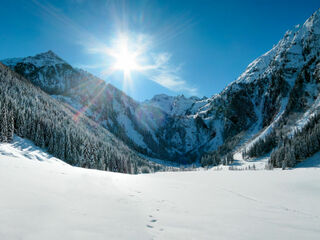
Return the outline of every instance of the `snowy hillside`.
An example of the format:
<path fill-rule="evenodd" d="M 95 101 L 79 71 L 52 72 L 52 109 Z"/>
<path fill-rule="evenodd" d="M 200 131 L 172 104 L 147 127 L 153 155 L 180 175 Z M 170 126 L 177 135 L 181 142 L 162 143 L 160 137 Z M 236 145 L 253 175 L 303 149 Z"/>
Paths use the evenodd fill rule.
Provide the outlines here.
<path fill-rule="evenodd" d="M 50 157 L 45 158 L 46 155 L 26 141 L 16 138 L 13 144 L 0 144 L 0 187 L 2 194 L 0 200 L 0 239 L 4 240 L 81 239 L 139 239 L 222 239 L 248 240 L 253 239 L 302 239 L 315 240 L 319 238 L 320 230 L 319 220 L 320 216 L 320 189 L 318 183 L 320 179 L 319 168 L 303 168 L 285 171 L 204 171 L 131 175 L 84 169 L 70 166 Z"/>

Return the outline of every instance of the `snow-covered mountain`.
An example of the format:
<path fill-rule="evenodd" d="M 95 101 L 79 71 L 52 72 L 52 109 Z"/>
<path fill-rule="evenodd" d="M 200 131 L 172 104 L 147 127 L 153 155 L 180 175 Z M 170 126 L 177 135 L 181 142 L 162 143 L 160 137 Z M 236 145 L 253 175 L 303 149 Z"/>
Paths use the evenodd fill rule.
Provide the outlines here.
<path fill-rule="evenodd" d="M 157 139 L 153 134 L 157 128 L 161 126 L 166 114 L 158 109 L 154 109 L 150 106 L 141 107 L 138 103 L 122 92 L 111 85 L 83 70 L 74 68 L 51 51 L 49 51 L 32 57 L 9 59 L 3 60 L 2 62 L 18 73 L 28 79 L 34 84 L 53 96 L 53 97 L 66 103 L 81 114 L 85 114 L 100 124 L 114 133 L 128 144 L 141 152 L 146 153 L 156 149 L 161 150 L 160 146 L 153 147 L 148 145 L 157 145 Z M 148 140 L 151 144 L 145 144 Z M 147 112 L 144 111 L 148 108 Z"/>
<path fill-rule="evenodd" d="M 80 85 L 81 83 L 86 82 L 95 77 L 95 81 L 99 81 L 99 79 L 88 73 L 82 70 L 74 69 L 67 63 L 51 51 L 49 51 L 44 53 L 38 54 L 32 57 L 20 58 L 6 59 L 2 61 L 2 62 L 18 73 L 23 75 L 33 83 L 49 93 L 54 93 L 61 94 L 68 90 L 69 90 Z"/>
<path fill-rule="evenodd" d="M 320 10 L 317 10 L 303 25 L 298 25 L 286 32 L 284 37 L 269 51 L 251 63 L 235 82 L 231 83 L 219 94 L 205 100 L 206 104 L 201 101 L 197 101 L 192 105 L 200 104 L 196 111 L 186 111 L 187 115 L 201 119 L 205 124 L 202 129 L 207 127 L 210 132 L 214 131 L 214 137 L 208 141 L 204 138 L 203 152 L 214 152 L 213 156 L 218 154 L 220 158 L 229 151 L 242 152 L 251 148 L 257 142 L 276 132 L 283 137 L 292 136 L 297 129 L 302 129 L 305 124 L 319 112 L 319 71 L 320 33 Z M 177 118 L 174 124 L 180 126 L 186 122 L 185 118 Z M 185 123 L 186 129 L 191 125 Z M 205 131 L 202 136 L 208 137 Z M 281 139 L 277 144 L 281 144 Z"/>
<path fill-rule="evenodd" d="M 80 69 L 74 68 L 51 51 L 31 57 L 10 59 L 3 60 L 2 62 L 18 73 L 25 77 L 55 98 L 66 103 L 80 113 L 88 116 L 112 132 L 134 149 L 144 154 L 164 159 L 168 159 L 184 152 L 185 152 L 184 136 L 180 136 L 185 132 L 171 137 L 177 143 L 175 148 L 171 147 L 167 140 L 168 135 L 166 132 L 168 124 L 173 121 L 178 113 L 181 118 L 186 115 L 184 111 L 191 109 L 193 103 L 199 99 L 195 97 L 188 99 L 182 96 L 176 98 L 172 97 L 170 104 L 174 104 L 173 111 L 169 112 L 165 109 L 160 108 L 156 104 L 140 103 L 134 100 L 118 89 L 98 78 Z M 195 122 L 194 118 L 189 118 L 187 122 Z"/>
<path fill-rule="evenodd" d="M 222 116 L 226 119 L 224 126 L 225 145 L 229 136 L 239 136 L 239 139 L 231 146 L 234 147 L 238 144 L 248 143 L 243 148 L 248 148 L 259 139 L 263 139 L 275 129 L 284 137 L 289 134 L 298 126 L 301 128 L 319 109 L 318 99 L 319 95 L 319 84 L 320 20 L 320 10 L 317 10 L 304 24 L 295 26 L 292 30 L 287 31 L 284 37 L 270 51 L 258 58 L 249 65 L 246 70 L 236 81 L 232 83 L 221 93 L 212 99 L 210 113 L 204 115 L 205 118 L 209 116 L 216 119 L 221 113 L 221 106 L 224 106 Z M 234 137 L 229 141 L 235 141 Z"/>
<path fill-rule="evenodd" d="M 251 63 L 239 78 L 227 86 L 222 92 L 211 97 L 200 99 L 196 97 L 187 98 L 183 96 L 171 97 L 162 94 L 142 103 L 137 102 L 118 89 L 98 78 L 80 69 L 74 68 L 51 51 L 31 57 L 16 59 L 9 59 L 1 61 L 12 69 L 21 74 L 48 93 L 96 121 L 136 150 L 146 155 L 163 159 L 184 162 L 191 162 L 199 159 L 204 155 L 212 162 L 212 157 L 218 154 L 220 158 L 230 152 L 247 152 L 255 143 L 271 134 L 277 129 L 279 134 L 284 137 L 294 135 L 295 130 L 302 129 L 311 117 L 316 115 L 319 110 L 320 55 L 320 10 L 317 10 L 303 25 L 298 25 L 286 32 L 283 38 L 269 51 Z"/>
<path fill-rule="evenodd" d="M 156 96 L 149 101 L 141 103 L 134 100 L 118 89 L 85 71 L 73 67 L 64 61 L 51 51 L 31 57 L 10 59 L 3 60 L 2 62 L 18 73 L 29 79 L 34 84 L 53 96 L 53 97 L 66 103 L 77 111 L 86 115 L 112 132 L 134 149 L 146 155 L 163 159 L 175 159 L 179 158 L 179 161 L 188 162 L 185 154 L 203 144 L 213 136 L 207 128 L 202 128 L 203 121 L 195 115 L 201 107 L 205 106 L 208 102 L 207 98 L 200 99 L 196 97 L 187 98 L 183 96 L 173 97 L 162 95 Z"/>

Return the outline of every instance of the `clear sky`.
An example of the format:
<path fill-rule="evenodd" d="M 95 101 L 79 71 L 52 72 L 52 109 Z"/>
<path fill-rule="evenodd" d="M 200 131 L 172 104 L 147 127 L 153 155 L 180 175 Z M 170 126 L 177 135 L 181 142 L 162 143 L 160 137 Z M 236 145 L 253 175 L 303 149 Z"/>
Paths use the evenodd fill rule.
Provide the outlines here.
<path fill-rule="evenodd" d="M 156 94 L 165 93 L 171 95 L 183 94 L 185 95 L 210 96 L 221 91 L 224 87 L 239 76 L 250 62 L 272 48 L 282 37 L 286 31 L 295 25 L 302 23 L 315 11 L 320 7 L 319 0 L 290 1 L 272 0 L 239 1 L 231 0 L 216 1 L 194 0 L 140 0 L 134 1 L 112 0 L 0 0 L 1 5 L 0 10 L 0 59 L 34 55 L 41 52 L 52 50 L 72 65 L 82 68 L 102 78 L 123 90 L 134 98 L 141 101 L 150 98 Z"/>

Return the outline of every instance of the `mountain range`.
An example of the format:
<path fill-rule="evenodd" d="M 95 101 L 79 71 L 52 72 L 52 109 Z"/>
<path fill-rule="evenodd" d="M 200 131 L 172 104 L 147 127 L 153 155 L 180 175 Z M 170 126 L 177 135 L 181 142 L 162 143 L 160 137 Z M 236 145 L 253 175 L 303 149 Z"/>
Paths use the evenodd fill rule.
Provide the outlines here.
<path fill-rule="evenodd" d="M 270 156 L 270 165 L 277 167 L 289 167 L 320 150 L 320 138 L 318 134 L 318 114 L 320 107 L 320 10 L 317 10 L 303 25 L 298 25 L 286 32 L 284 36 L 271 50 L 254 60 L 240 76 L 220 93 L 209 98 L 187 97 L 182 95 L 173 97 L 161 94 L 143 102 L 136 101 L 117 88 L 97 77 L 79 68 L 75 68 L 51 51 L 27 57 L 7 59 L 0 61 L 12 70 L 0 65 L 2 84 L 12 85 L 20 83 L 32 88 L 32 92 L 25 92 L 25 94 L 39 95 L 44 99 L 41 108 L 44 113 L 53 109 L 66 113 L 66 118 L 72 129 L 77 129 L 79 123 L 84 124 L 81 128 L 87 128 L 92 125 L 97 129 L 92 134 L 92 127 L 86 131 L 95 136 L 100 144 L 109 144 L 111 149 L 119 148 L 125 158 L 127 152 L 136 159 L 148 166 L 148 159 L 156 158 L 181 164 L 200 163 L 202 166 L 233 163 L 235 157 L 241 155 L 242 159 Z M 311 132 L 315 138 L 306 141 L 316 142 L 312 150 L 301 145 L 301 139 L 310 138 Z M 39 111 L 38 105 L 31 105 L 32 112 Z M 102 165 L 94 164 L 88 167 L 103 169 Z M 15 86 L 16 95 L 21 94 L 19 87 Z M 79 164 L 79 160 L 73 160 L 75 165 Z M 8 79 L 16 79 L 11 84 Z M 109 141 L 117 141 L 116 146 Z M 3 99 L 10 98 L 4 94 Z M 20 133 L 15 127 L 15 133 Z M 61 158 L 66 159 L 65 153 Z M 44 147 L 49 148 L 45 142 Z M 75 149 L 73 143 L 71 149 Z"/>

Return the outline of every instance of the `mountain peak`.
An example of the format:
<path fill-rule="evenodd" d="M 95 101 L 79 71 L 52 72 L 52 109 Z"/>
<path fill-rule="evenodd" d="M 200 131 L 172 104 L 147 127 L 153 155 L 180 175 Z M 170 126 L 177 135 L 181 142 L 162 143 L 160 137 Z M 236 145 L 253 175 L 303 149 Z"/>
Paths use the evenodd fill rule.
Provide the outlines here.
<path fill-rule="evenodd" d="M 311 17 L 318 18 L 320 18 L 320 8 L 314 12 Z"/>
<path fill-rule="evenodd" d="M 38 55 L 52 57 L 58 57 L 57 54 L 56 54 L 51 50 L 47 50 L 49 51 L 37 54 Z"/>
<path fill-rule="evenodd" d="M 316 46 L 318 46 L 318 41 L 319 37 L 315 37 L 315 35 L 320 35 L 320 9 L 318 9 L 306 20 L 304 24 L 295 26 L 284 34 L 284 36 L 272 49 L 256 59 L 251 63 L 250 63 L 246 69 L 238 78 L 235 83 L 250 83 L 261 78 L 266 74 L 268 75 L 269 72 L 277 66 L 281 66 L 280 62 L 284 62 L 289 68 L 295 68 L 299 67 L 299 63 L 304 61 L 300 61 L 296 58 L 303 58 L 303 49 L 308 45 L 313 47 L 310 49 L 315 49 Z M 232 83 L 228 85 L 226 89 L 237 86 L 232 81 Z M 312 54 L 316 52 L 311 50 Z M 284 56 L 287 59 L 283 59 Z M 279 64 L 275 64 L 276 61 Z"/>
<path fill-rule="evenodd" d="M 49 51 L 41 53 L 38 54 L 34 56 L 30 56 L 23 58 L 12 58 L 1 60 L 2 63 L 8 66 L 14 66 L 18 64 L 16 63 L 20 63 L 31 64 L 37 67 L 48 66 L 53 66 L 59 64 L 67 64 L 65 61 L 52 51 L 50 49 Z"/>
<path fill-rule="evenodd" d="M 305 22 L 303 26 L 308 30 L 311 32 L 314 32 L 316 34 L 320 34 L 320 7 L 318 10 L 313 13 L 311 17 L 308 18 L 306 22 Z"/>
<path fill-rule="evenodd" d="M 62 59 L 56 54 L 53 51 L 49 50 L 49 51 L 37 54 L 37 55 L 30 57 L 32 56 L 25 58 L 30 60 L 32 60 L 31 59 L 40 61 L 44 61 L 46 64 L 47 65 L 54 65 L 58 63 L 64 63 L 66 62 Z"/>

